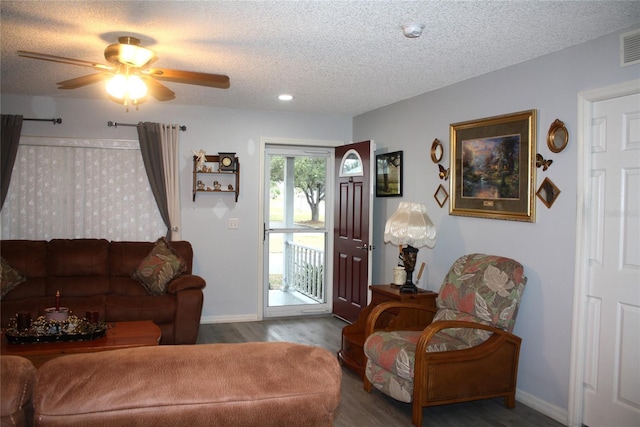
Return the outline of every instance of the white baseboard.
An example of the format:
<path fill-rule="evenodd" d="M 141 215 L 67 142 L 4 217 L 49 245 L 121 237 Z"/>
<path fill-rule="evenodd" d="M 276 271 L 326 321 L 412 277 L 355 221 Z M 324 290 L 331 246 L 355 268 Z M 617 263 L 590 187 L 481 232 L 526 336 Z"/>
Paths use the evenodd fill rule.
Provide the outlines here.
<path fill-rule="evenodd" d="M 537 397 L 518 389 L 516 391 L 516 400 L 532 408 L 541 413 L 566 426 L 568 426 L 568 410 L 549 403 Z"/>
<path fill-rule="evenodd" d="M 228 323 L 239 322 L 245 322 L 256 321 L 260 320 L 256 314 L 245 314 L 241 315 L 215 316 L 209 316 L 201 317 L 200 323 L 203 324 Z"/>

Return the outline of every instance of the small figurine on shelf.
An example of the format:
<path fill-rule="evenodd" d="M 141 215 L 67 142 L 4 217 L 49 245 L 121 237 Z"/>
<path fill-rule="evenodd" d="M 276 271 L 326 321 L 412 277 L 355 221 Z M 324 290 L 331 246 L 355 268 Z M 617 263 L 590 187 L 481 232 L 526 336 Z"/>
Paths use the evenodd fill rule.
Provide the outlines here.
<path fill-rule="evenodd" d="M 198 152 L 192 150 L 193 153 L 196 158 L 196 171 L 201 172 L 205 171 L 206 153 L 204 149 L 200 149 Z"/>
<path fill-rule="evenodd" d="M 213 184 L 214 186 L 214 191 L 221 191 L 221 185 L 217 180 L 216 181 L 215 180 Z"/>
<path fill-rule="evenodd" d="M 228 190 L 230 191 L 234 191 L 233 185 L 231 184 L 228 185 Z"/>
<path fill-rule="evenodd" d="M 197 183 L 197 189 L 199 190 L 203 190 L 205 189 L 205 185 L 203 181 L 202 180 L 198 180 Z"/>

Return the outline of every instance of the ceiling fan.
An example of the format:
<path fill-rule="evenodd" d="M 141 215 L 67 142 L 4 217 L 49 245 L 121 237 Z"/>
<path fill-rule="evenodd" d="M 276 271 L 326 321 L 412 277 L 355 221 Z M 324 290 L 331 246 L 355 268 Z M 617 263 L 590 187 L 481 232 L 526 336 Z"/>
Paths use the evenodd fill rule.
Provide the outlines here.
<path fill-rule="evenodd" d="M 22 50 L 18 51 L 18 55 L 23 57 L 87 67 L 99 72 L 57 83 L 59 89 L 74 89 L 102 81 L 109 80 L 107 84 L 107 90 L 112 100 L 127 105 L 129 101 L 135 105 L 145 102 L 147 93 L 159 101 L 167 101 L 175 99 L 175 93 L 159 81 L 166 81 L 225 89 L 230 87 L 229 77 L 225 75 L 150 67 L 158 58 L 153 50 L 140 46 L 140 40 L 134 37 L 118 37 L 118 43 L 109 45 L 105 48 L 104 55 L 108 64 L 103 64 L 76 59 Z"/>

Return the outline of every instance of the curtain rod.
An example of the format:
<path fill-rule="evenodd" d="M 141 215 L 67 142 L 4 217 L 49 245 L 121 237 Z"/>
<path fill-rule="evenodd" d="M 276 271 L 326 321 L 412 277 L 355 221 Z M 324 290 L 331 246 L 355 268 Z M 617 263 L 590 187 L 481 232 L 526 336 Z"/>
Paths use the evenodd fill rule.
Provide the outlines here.
<path fill-rule="evenodd" d="M 56 124 L 60 124 L 62 123 L 62 119 L 60 118 L 49 119 L 33 118 L 23 118 L 23 120 L 30 121 L 44 121 L 51 122 L 55 125 Z"/>
<path fill-rule="evenodd" d="M 137 127 L 137 124 L 121 123 L 114 122 L 112 121 L 108 121 L 107 123 L 108 127 L 116 127 L 120 126 Z M 177 128 L 181 131 L 186 131 L 187 127 L 184 125 L 180 126 Z M 173 128 L 176 125 L 172 125 Z"/>

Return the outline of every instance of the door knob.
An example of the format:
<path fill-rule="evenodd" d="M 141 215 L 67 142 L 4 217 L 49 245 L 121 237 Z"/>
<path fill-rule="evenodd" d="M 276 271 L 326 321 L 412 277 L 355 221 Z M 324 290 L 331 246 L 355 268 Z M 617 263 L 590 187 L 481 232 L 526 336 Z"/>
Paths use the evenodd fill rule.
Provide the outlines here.
<path fill-rule="evenodd" d="M 366 243 L 365 242 L 363 246 L 357 246 L 356 249 L 360 249 L 365 251 L 369 250 L 373 250 L 373 245 L 370 246 Z"/>

